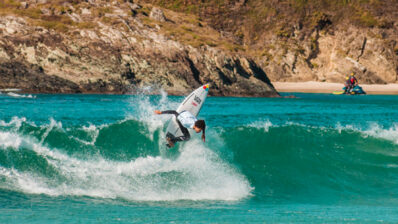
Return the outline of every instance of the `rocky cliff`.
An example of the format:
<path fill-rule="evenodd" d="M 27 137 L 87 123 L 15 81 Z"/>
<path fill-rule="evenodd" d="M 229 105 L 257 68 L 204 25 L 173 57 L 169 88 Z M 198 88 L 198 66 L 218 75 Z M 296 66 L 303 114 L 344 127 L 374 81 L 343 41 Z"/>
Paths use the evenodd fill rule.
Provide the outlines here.
<path fill-rule="evenodd" d="M 211 95 L 246 96 L 278 96 L 263 69 L 250 57 L 232 53 L 224 47 L 219 47 L 212 44 L 211 40 L 223 46 L 229 46 L 228 40 L 217 31 L 206 24 L 198 22 L 194 16 L 160 9 L 144 3 L 137 4 L 129 1 L 105 1 L 100 0 L 78 1 L 50 1 L 42 0 L 20 1 L 5 0 L 0 2 L 0 88 L 20 88 L 27 92 L 96 93 L 132 93 L 136 88 L 151 86 L 155 90 L 161 88 L 172 94 L 183 95 L 202 84 L 209 82 L 212 86 Z M 199 37 L 192 30 L 202 33 Z M 207 39 L 200 39 L 207 35 Z"/>
<path fill-rule="evenodd" d="M 195 15 L 218 31 L 236 45 L 231 51 L 254 58 L 272 81 L 312 81 L 343 82 L 346 75 L 352 72 L 357 72 L 360 82 L 369 84 L 398 83 L 398 1 L 394 0 L 302 0 L 298 1 L 280 0 L 235 0 L 213 1 L 187 0 L 183 1 L 173 0 L 146 0 L 144 1 L 177 11 Z"/>

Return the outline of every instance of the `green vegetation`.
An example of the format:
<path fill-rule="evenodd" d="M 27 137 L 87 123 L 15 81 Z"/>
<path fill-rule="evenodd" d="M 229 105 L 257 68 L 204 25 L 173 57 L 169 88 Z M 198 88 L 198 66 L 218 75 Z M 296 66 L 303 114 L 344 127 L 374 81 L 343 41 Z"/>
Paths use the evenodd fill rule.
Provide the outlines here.
<path fill-rule="evenodd" d="M 273 59 L 273 55 L 267 51 L 269 50 L 267 49 L 265 49 L 261 54 L 261 56 L 266 58 L 266 61 L 271 61 Z"/>
<path fill-rule="evenodd" d="M 249 0 L 243 1 L 233 0 L 143 0 L 141 1 L 156 5 L 176 12 L 185 13 L 186 17 L 194 16 L 202 23 L 209 25 L 217 30 L 227 32 L 239 40 L 239 44 L 232 44 L 231 40 L 222 40 L 214 35 L 205 35 L 199 28 L 193 29 L 188 24 L 177 28 L 165 27 L 170 29 L 169 33 L 177 39 L 196 46 L 204 43 L 234 52 L 241 52 L 246 51 L 251 55 L 268 59 L 272 57 L 269 52 L 268 39 L 276 36 L 283 55 L 293 51 L 295 55 L 305 55 L 304 47 L 294 44 L 297 39 L 309 39 L 311 51 L 316 51 L 318 47 L 317 41 L 313 36 L 315 31 L 320 35 L 326 35 L 338 25 L 342 29 L 351 25 L 368 28 L 377 27 L 387 29 L 393 27 L 394 21 L 398 19 L 395 13 L 398 9 L 398 4 L 396 0 L 282 0 L 278 1 L 268 0 Z M 185 21 L 184 23 L 193 24 L 197 21 Z M 346 55 L 345 51 L 340 54 Z M 316 68 L 316 64 L 311 65 Z"/>
<path fill-rule="evenodd" d="M 98 17 L 102 17 L 106 15 L 104 14 L 111 13 L 112 13 L 112 9 L 109 7 L 98 7 L 100 8 L 95 8 L 94 14 Z"/>
<path fill-rule="evenodd" d="M 358 12 L 357 19 L 361 25 L 368 27 L 373 27 L 377 26 L 379 22 L 378 21 L 371 13 L 367 11 L 362 11 L 364 12 Z"/>
<path fill-rule="evenodd" d="M 67 32 L 68 30 L 68 26 L 64 24 L 57 21 L 46 21 L 42 20 L 37 22 L 36 21 L 36 25 L 41 26 L 48 29 L 53 29 L 62 32 Z"/>
<path fill-rule="evenodd" d="M 234 44 L 228 42 L 224 42 L 223 44 L 224 48 L 232 52 L 238 52 L 245 51 L 245 48 L 244 47 L 240 45 Z"/>
<path fill-rule="evenodd" d="M 372 27 L 387 28 L 394 27 L 394 21 L 398 19 L 392 16 L 391 12 L 398 11 L 398 5 L 396 0 L 282 0 L 278 1 L 270 0 L 179 0 L 140 0 L 141 8 L 131 12 L 131 16 L 138 17 L 148 27 L 155 29 L 161 27 L 160 32 L 177 41 L 197 47 L 205 45 L 219 48 L 233 52 L 248 53 L 257 57 L 265 57 L 271 61 L 272 57 L 268 40 L 276 37 L 278 44 L 278 48 L 281 47 L 283 55 L 293 51 L 295 55 L 305 55 L 304 47 L 297 45 L 296 40 L 310 40 L 310 47 L 313 52 L 317 49 L 317 41 L 312 37 L 315 31 L 320 35 L 325 35 L 334 30 L 329 28 L 341 23 L 344 30 L 344 24 L 353 24 L 357 26 L 372 28 Z M 53 0 L 42 4 L 38 4 L 34 7 L 23 8 L 19 0 L 0 0 L 0 15 L 13 14 L 25 17 L 34 24 L 61 32 L 67 32 L 72 29 L 94 29 L 96 24 L 87 20 L 83 22 L 73 22 L 67 14 L 80 13 L 82 9 L 89 9 L 93 17 L 97 17 L 99 21 L 124 29 L 129 29 L 118 17 L 106 16 L 113 12 L 113 7 L 104 5 L 92 7 L 86 0 Z M 150 19 L 149 15 L 153 4 L 165 8 L 164 12 L 169 20 L 168 22 L 160 22 Z M 116 1 L 123 3 L 132 0 L 107 0 L 106 2 Z M 390 10 L 388 16 L 383 16 L 386 9 Z M 220 30 L 225 31 L 225 35 L 220 35 Z"/>
<path fill-rule="evenodd" d="M 287 25 L 283 25 L 281 26 L 276 28 L 275 32 L 278 37 L 287 38 L 289 38 L 291 36 L 292 32 Z"/>
<path fill-rule="evenodd" d="M 373 27 L 379 24 L 378 19 L 372 15 L 381 14 L 385 8 L 393 6 L 397 7 L 397 0 L 297 0 L 285 0 L 276 2 L 269 0 L 247 0 L 241 8 L 237 9 L 241 1 L 207 0 L 146 0 L 146 2 L 176 11 L 191 14 L 195 14 L 215 27 L 226 27 L 233 29 L 233 33 L 237 32 L 239 24 L 245 24 L 246 29 L 245 38 L 253 38 L 257 35 L 248 35 L 249 31 L 260 32 L 271 29 L 275 30 L 278 36 L 283 37 L 289 37 L 289 30 L 285 28 L 287 23 L 290 26 L 294 25 L 297 21 L 301 21 L 304 30 L 311 30 L 319 25 L 323 26 L 322 22 L 329 21 L 331 23 L 344 20 L 345 21 L 368 27 Z"/>
<path fill-rule="evenodd" d="M 91 22 L 80 22 L 80 23 L 72 21 L 70 17 L 65 14 L 68 13 L 72 13 L 71 9 L 63 6 L 64 3 L 68 3 L 74 6 L 77 10 L 80 3 L 84 3 L 84 1 L 78 0 L 55 0 L 48 3 L 39 4 L 35 7 L 23 8 L 20 2 L 15 0 L 0 0 L 0 15 L 14 14 L 20 16 L 25 17 L 37 26 L 41 26 L 47 29 L 53 29 L 60 32 L 68 32 L 72 28 L 87 29 L 91 29 L 95 27 L 95 24 Z M 111 12 L 110 8 L 96 8 L 98 15 L 103 15 L 107 13 Z M 43 9 L 49 12 L 50 13 L 43 13 Z"/>
<path fill-rule="evenodd" d="M 234 44 L 220 37 L 220 33 L 219 32 L 204 25 L 200 18 L 194 15 L 178 13 L 165 10 L 165 16 L 174 22 L 161 22 L 153 20 L 144 14 L 141 14 L 140 18 L 143 23 L 150 28 L 161 27 L 160 32 L 173 39 L 182 43 L 189 45 L 193 47 L 200 47 L 206 45 L 213 47 L 216 47 L 233 52 L 241 52 L 246 50 L 244 47 L 238 44 Z"/>
<path fill-rule="evenodd" d="M 90 22 L 81 22 L 74 25 L 76 26 L 76 27 L 80 29 L 91 29 L 95 28 L 96 25 L 94 23 Z"/>

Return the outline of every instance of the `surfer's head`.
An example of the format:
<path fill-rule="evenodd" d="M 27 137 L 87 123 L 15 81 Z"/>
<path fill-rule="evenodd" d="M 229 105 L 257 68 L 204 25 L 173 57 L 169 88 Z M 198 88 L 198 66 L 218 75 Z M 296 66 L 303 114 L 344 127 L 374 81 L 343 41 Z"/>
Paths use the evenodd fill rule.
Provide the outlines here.
<path fill-rule="evenodd" d="M 206 127 L 205 121 L 203 120 L 197 120 L 194 125 L 193 129 L 194 129 L 196 133 L 198 133 L 202 131 L 204 132 Z"/>

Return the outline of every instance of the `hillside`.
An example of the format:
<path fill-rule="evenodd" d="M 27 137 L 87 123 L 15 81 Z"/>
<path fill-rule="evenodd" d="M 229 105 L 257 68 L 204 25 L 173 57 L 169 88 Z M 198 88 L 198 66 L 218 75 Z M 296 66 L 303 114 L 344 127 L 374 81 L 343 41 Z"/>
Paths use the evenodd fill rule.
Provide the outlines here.
<path fill-rule="evenodd" d="M 225 96 L 278 96 L 266 74 L 256 62 L 248 56 L 235 54 L 230 50 L 240 46 L 234 44 L 205 22 L 200 22 L 197 16 L 154 7 L 144 2 L 92 0 L 87 1 L 69 0 L 33 0 L 29 1 L 1 0 L 0 8 L 0 88 L 21 88 L 24 92 L 57 93 L 131 93 L 143 91 L 150 93 L 158 93 L 162 89 L 171 94 L 184 95 L 202 83 L 211 83 L 212 87 L 210 94 Z"/>
<path fill-rule="evenodd" d="M 323 0 L 319 1 L 311 0 L 169 0 L 110 0 L 25 0 L 1 0 L 0 7 L 0 88 L 20 88 L 28 92 L 131 93 L 144 90 L 155 94 L 161 88 L 172 94 L 183 95 L 201 84 L 209 82 L 213 85 L 212 95 L 245 96 L 278 96 L 270 81 L 288 82 L 309 81 L 332 82 L 343 82 L 346 75 L 355 71 L 361 83 L 374 84 L 397 83 L 398 65 L 398 2 L 394 0 Z"/>
<path fill-rule="evenodd" d="M 197 16 L 199 20 L 205 22 L 218 31 L 235 46 L 229 50 L 240 55 L 245 55 L 253 58 L 267 74 L 272 81 L 312 81 L 343 82 L 346 75 L 353 71 L 357 73 L 361 82 L 366 83 L 396 83 L 398 71 L 398 1 L 394 0 L 218 0 L 208 1 L 190 0 L 145 0 L 145 2 L 158 5 L 176 11 Z"/>

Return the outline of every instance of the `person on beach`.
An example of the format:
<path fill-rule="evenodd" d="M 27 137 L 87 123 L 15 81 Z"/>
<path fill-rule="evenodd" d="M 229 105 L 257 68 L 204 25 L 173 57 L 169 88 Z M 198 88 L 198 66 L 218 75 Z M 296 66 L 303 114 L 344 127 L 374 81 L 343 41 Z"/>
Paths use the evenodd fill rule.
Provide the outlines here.
<path fill-rule="evenodd" d="M 183 111 L 179 113 L 173 110 L 169 110 L 163 111 L 155 110 L 154 112 L 159 115 L 164 114 L 170 114 L 175 115 L 177 119 L 176 118 L 177 123 L 183 134 L 183 136 L 173 137 L 175 136 L 166 136 L 167 138 L 169 148 L 174 146 L 176 142 L 181 141 L 188 141 L 190 138 L 190 134 L 188 128 L 194 129 L 195 132 L 198 133 L 202 132 L 202 139 L 204 143 L 205 141 L 205 131 L 206 125 L 204 120 L 199 120 L 193 115 L 188 111 Z"/>
<path fill-rule="evenodd" d="M 346 80 L 345 87 L 346 87 L 345 90 L 345 94 L 350 94 L 353 88 L 358 85 L 358 80 L 356 78 L 354 73 L 351 73 L 349 77 L 346 78 L 347 82 Z"/>

